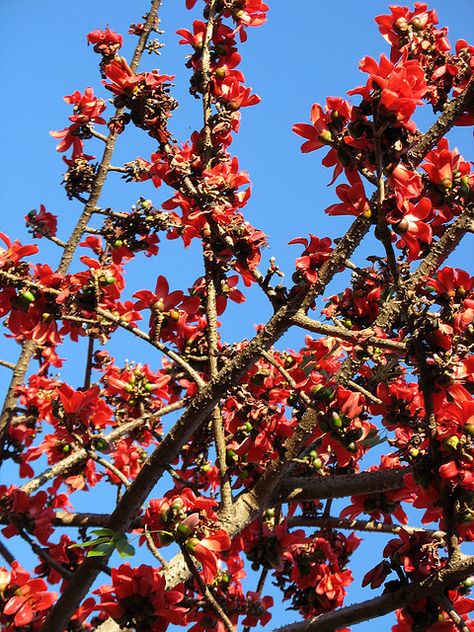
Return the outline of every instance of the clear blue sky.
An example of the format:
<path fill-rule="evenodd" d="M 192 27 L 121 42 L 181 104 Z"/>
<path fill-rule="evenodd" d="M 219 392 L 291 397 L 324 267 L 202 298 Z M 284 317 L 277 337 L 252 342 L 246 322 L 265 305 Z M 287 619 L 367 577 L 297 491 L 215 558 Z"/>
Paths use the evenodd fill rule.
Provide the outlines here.
<path fill-rule="evenodd" d="M 341 95 L 364 80 L 357 67 L 359 59 L 367 54 L 375 57 L 388 50 L 373 21 L 375 15 L 388 12 L 386 3 L 379 0 L 326 2 L 270 0 L 269 23 L 262 28 L 249 30 L 249 41 L 241 47 L 246 82 L 262 97 L 261 105 L 244 110 L 241 131 L 231 148 L 253 180 L 253 194 L 246 211 L 249 221 L 269 234 L 271 247 L 266 257 L 274 256 L 290 277 L 299 248 L 287 246 L 289 239 L 310 233 L 339 237 L 350 223 L 350 218 L 329 218 L 321 211 L 335 200 L 334 189 L 325 187 L 332 175 L 319 164 L 324 153 L 299 154 L 300 139 L 290 132 L 292 123 L 308 120 L 311 103 L 324 101 L 326 96 Z M 105 99 L 111 95 L 101 86 L 97 66 L 98 58 L 86 44 L 86 32 L 107 25 L 126 36 L 130 22 L 139 22 L 149 3 L 145 0 L 83 0 L 79 3 L 59 0 L 4 0 L 0 3 L 1 67 L 3 78 L 3 97 L 0 101 L 0 123 L 3 141 L 0 150 L 2 173 L 0 231 L 27 241 L 23 216 L 41 203 L 60 218 L 60 236 L 66 236 L 81 209 L 78 203 L 68 201 L 60 184 L 64 166 L 48 131 L 65 127 L 71 109 L 61 100 L 64 95 L 91 85 Z M 171 130 L 183 142 L 200 124 L 200 104 L 188 95 L 189 72 L 184 66 L 184 58 L 190 48 L 178 46 L 177 28 L 189 27 L 199 12 L 186 12 L 183 0 L 164 0 L 160 13 L 165 34 L 161 38 L 166 45 L 161 58 L 145 56 L 142 68 L 159 67 L 162 72 L 176 75 L 175 95 L 181 102 L 171 121 Z M 144 277 L 152 285 L 157 274 L 165 274 L 174 288 L 186 286 L 202 273 L 198 249 L 183 251 L 177 242 L 164 243 L 159 257 L 153 260 L 141 258 L 127 272 L 131 291 L 143 286 Z M 255 322 L 265 322 L 270 312 L 257 292 L 251 292 L 247 304 L 230 310 L 222 330 L 229 340 L 253 336 Z M 441 24 L 449 26 L 451 44 L 460 38 L 473 38 L 474 4 L 471 0 L 434 0 L 429 7 L 437 9 Z M 112 178 L 105 188 L 102 205 L 127 210 L 140 195 L 151 197 L 157 206 L 169 196 L 167 190 L 156 190 L 148 185 L 126 185 Z M 370 595 L 359 588 L 361 572 L 379 562 L 385 536 L 371 538 L 355 557 L 354 572 L 359 574 L 349 596 L 352 602 Z M 119 141 L 113 164 L 121 164 L 139 156 L 148 158 L 154 143 L 143 133 L 127 132 Z M 473 139 L 465 128 L 452 133 L 452 140 L 468 158 Z M 277 598 L 273 621 L 267 628 L 297 619 L 298 615 L 284 611 Z M 467 267 L 472 238 L 449 260 L 453 264 Z M 353 627 L 356 631 L 387 629 L 394 618 L 390 617 Z M 83 365 L 68 362 L 61 375 L 74 383 Z M 42 260 L 57 263 L 57 249 L 41 241 Z M 156 363 L 156 356 L 138 345 L 132 359 Z M 12 342 L 2 343 L 1 357 L 14 361 L 18 352 Z M 121 359 L 132 353 L 126 338 L 113 349 Z M 123 54 L 129 57 L 136 38 L 127 36 Z M 96 140 L 85 148 L 88 153 L 100 153 L 100 144 Z M 354 259 L 360 262 L 373 251 L 363 247 Z M 290 335 L 287 344 L 297 345 L 302 336 Z M 0 382 L 3 386 L 7 376 L 1 373 Z M 426 128 L 429 117 L 422 121 Z"/>

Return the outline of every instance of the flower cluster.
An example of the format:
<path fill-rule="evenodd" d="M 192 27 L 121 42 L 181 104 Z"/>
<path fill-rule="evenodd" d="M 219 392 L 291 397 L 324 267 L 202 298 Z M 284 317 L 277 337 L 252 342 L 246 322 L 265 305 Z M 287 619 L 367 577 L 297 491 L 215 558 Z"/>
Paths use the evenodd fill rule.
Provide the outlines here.
<path fill-rule="evenodd" d="M 4 567 L 0 567 L 0 602 L 1 606 L 0 621 L 4 630 L 9 631 L 23 629 L 39 629 L 44 622 L 48 609 L 56 602 L 57 594 L 49 591 L 44 580 L 37 578 L 31 578 L 29 573 L 25 570 L 16 561 L 12 563 L 11 571 L 7 571 Z"/>
<path fill-rule="evenodd" d="M 326 147 L 323 165 L 331 169 L 336 198 L 326 209 L 327 215 L 356 217 L 353 227 L 340 240 L 308 234 L 288 242 L 300 246 L 288 287 L 273 280 L 283 274 L 273 257 L 267 271 L 259 270 L 267 236 L 244 218 L 251 194 L 251 178 L 231 149 L 245 108 L 261 101 L 246 83 L 239 43 L 266 20 L 269 6 L 260 0 L 204 0 L 202 18 L 178 31 L 179 43 L 189 47 L 190 93 L 203 102 L 203 120 L 187 139 L 177 140 L 169 128 L 175 101 L 171 74 L 137 70 L 142 51 L 157 52 L 162 44 L 148 38 L 160 25 L 153 11 L 129 29 L 140 41 L 130 64 L 119 53 L 123 37 L 108 28 L 88 33 L 105 87 L 117 111 L 106 123 L 106 102 L 89 87 L 64 98 L 73 109 L 67 128 L 54 132 L 61 153 L 71 150 L 64 179 L 66 194 L 86 205 L 69 240 L 58 238 L 58 217 L 41 205 L 25 217 L 31 236 L 52 241 L 64 251 L 57 270 L 35 259 L 39 248 L 0 236 L 0 312 L 9 338 L 23 346 L 2 415 L 2 456 L 11 460 L 27 483 L 0 487 L 3 536 L 26 540 L 39 557 L 33 578 L 16 563 L 0 573 L 0 625 L 7 630 L 40 630 L 57 597 L 47 587 L 56 584 L 70 608 L 68 629 L 91 629 L 111 617 L 120 627 L 164 632 L 173 624 L 195 632 L 267 625 L 274 600 L 264 592 L 268 574 L 291 609 L 308 619 L 341 607 L 353 578 L 349 563 L 361 540 L 338 531 L 357 519 L 357 529 L 395 532 L 379 563 L 364 577 L 364 584 L 391 592 L 453 571 L 466 543 L 474 539 L 474 422 L 473 385 L 474 279 L 465 270 L 439 264 L 471 227 L 474 178 L 471 165 L 443 136 L 452 125 L 472 122 L 473 48 L 462 39 L 452 53 L 445 29 L 437 27 L 437 14 L 418 1 L 413 8 L 394 6 L 376 21 L 391 50 L 377 60 L 365 56 L 359 65 L 366 83 L 311 108 L 310 121 L 293 126 L 305 154 Z M 252 340 L 225 342 L 220 325 L 231 304 L 238 309 L 254 283 L 265 295 L 274 312 Z M 396 632 L 427 626 L 434 632 L 455 629 L 444 606 L 427 594 L 398 610 Z M 136 184 L 146 183 L 165 193 L 158 204 L 142 196 L 131 208 L 111 209 L 99 201 L 106 173 Z M 161 564 L 115 565 L 108 580 L 80 605 L 75 602 L 78 569 L 86 584 L 93 579 L 88 558 L 103 557 L 104 568 L 115 563 L 112 554 L 133 555 L 132 539 L 143 554 Z M 166 248 L 162 233 L 174 248 L 200 248 L 203 267 L 180 289 L 154 258 Z M 117 167 L 110 157 L 116 140 L 130 123 L 149 136 L 149 153 Z M 105 487 L 117 498 L 118 515 L 78 514 L 75 491 L 100 494 Z M 107 345 L 118 331 L 153 350 L 146 362 L 114 359 Z M 472 579 L 445 584 L 442 591 L 469 628 L 473 602 L 467 595 Z M 70 367 L 59 354 L 62 343 L 84 347 L 85 371 L 75 383 L 66 380 Z M 277 341 L 293 324 L 319 335 L 306 338 L 300 348 L 282 350 Z M 372 227 L 380 252 L 361 263 L 351 256 L 363 236 Z M 415 122 L 423 103 L 444 114 L 424 137 Z M 100 163 L 84 152 L 87 140 L 106 146 Z M 254 590 L 248 590 L 246 564 L 262 574 Z M 328 286 L 335 274 L 352 271 L 351 281 Z M 143 253 L 146 273 L 129 274 Z M 434 529 L 407 526 L 412 514 Z M 169 564 L 160 555 L 168 545 L 177 555 Z M 161 418 L 185 410 L 175 425 Z M 307 316 L 318 308 L 328 324 Z M 85 524 L 102 527 L 91 540 Z M 70 531 L 54 536 L 56 525 L 70 525 Z M 342 488 L 348 499 L 333 511 Z M 371 448 L 385 444 L 389 449 L 379 454 Z M 108 137 L 95 129 L 107 123 Z M 117 351 L 131 357 L 125 342 Z M 186 7 L 193 10 L 198 0 L 186 0 Z M 365 455 L 378 455 L 367 468 Z M 147 499 L 153 487 L 162 497 Z M 30 354 L 39 367 L 27 367 Z"/>
<path fill-rule="evenodd" d="M 217 501 L 200 496 L 196 496 L 191 489 L 185 488 L 178 493 L 173 491 L 168 492 L 166 496 L 159 500 L 151 500 L 144 518 L 144 524 L 158 547 L 169 545 L 173 541 L 178 543 L 200 563 L 204 580 L 208 583 L 213 581 L 217 573 L 220 555 L 230 547 L 230 540 L 226 532 L 222 529 L 216 528 L 215 524 L 217 517 L 214 509 L 217 505 Z"/>
<path fill-rule="evenodd" d="M 441 570 L 446 564 L 446 559 L 440 557 L 439 552 L 440 542 L 432 539 L 427 533 L 419 533 L 409 534 L 402 529 L 399 538 L 390 540 L 383 551 L 384 557 L 389 558 L 383 561 L 365 575 L 363 585 L 369 585 L 373 588 L 380 586 L 389 574 L 396 572 L 398 579 L 392 580 L 386 584 L 386 590 L 393 590 L 409 582 L 420 582 L 433 572 Z M 410 632 L 419 622 L 431 631 L 445 630 L 450 632 L 454 632 L 457 628 L 437 600 L 427 597 L 416 601 L 408 607 L 396 610 L 397 624 L 391 629 L 395 632 Z M 470 630 L 473 622 L 469 617 L 474 601 L 465 597 L 464 593 L 471 580 L 467 579 L 466 586 L 457 586 L 447 591 L 449 600 L 465 624 Z"/>
<path fill-rule="evenodd" d="M 105 87 L 115 95 L 114 102 L 117 108 L 124 107 L 130 110 L 129 118 L 137 126 L 148 131 L 150 136 L 164 142 L 170 134 L 165 129 L 172 110 L 177 106 L 176 102 L 169 94 L 170 83 L 174 77 L 167 75 L 162 75 L 157 71 L 137 74 L 133 72 L 124 57 L 116 57 L 104 67 L 105 77 L 111 82 L 104 81 Z M 125 116 L 121 124 L 126 123 L 129 117 Z"/>

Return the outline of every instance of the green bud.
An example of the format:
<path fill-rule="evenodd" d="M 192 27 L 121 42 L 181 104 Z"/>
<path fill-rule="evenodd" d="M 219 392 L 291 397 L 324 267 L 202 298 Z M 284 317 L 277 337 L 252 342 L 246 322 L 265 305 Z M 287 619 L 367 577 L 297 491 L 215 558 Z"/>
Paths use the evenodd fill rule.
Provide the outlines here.
<path fill-rule="evenodd" d="M 453 435 L 443 441 L 446 447 L 449 447 L 455 450 L 456 449 L 458 445 L 460 440 L 458 436 L 457 435 Z"/>
<path fill-rule="evenodd" d="M 35 301 L 35 295 L 29 290 L 25 290 L 20 294 L 20 298 L 27 303 L 31 303 Z"/>
<path fill-rule="evenodd" d="M 331 418 L 330 423 L 332 427 L 337 429 L 342 427 L 343 423 L 342 419 L 337 412 L 333 412 Z"/>
<path fill-rule="evenodd" d="M 188 538 L 191 534 L 192 533 L 192 529 L 188 526 L 182 523 L 178 525 L 176 530 L 178 535 L 184 539 Z"/>
<path fill-rule="evenodd" d="M 110 451 L 110 447 L 108 441 L 102 438 L 98 438 L 93 440 L 93 447 L 100 452 L 106 453 Z"/>

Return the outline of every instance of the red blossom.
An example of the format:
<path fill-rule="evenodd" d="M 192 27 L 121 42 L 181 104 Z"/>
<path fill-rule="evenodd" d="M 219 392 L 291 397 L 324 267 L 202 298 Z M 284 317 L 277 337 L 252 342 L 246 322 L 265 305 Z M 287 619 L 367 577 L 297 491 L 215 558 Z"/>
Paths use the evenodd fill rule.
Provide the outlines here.
<path fill-rule="evenodd" d="M 41 544 L 47 544 L 49 536 L 53 533 L 54 529 L 52 524 L 54 516 L 54 512 L 52 508 L 47 506 L 48 496 L 45 491 L 40 491 L 35 496 L 30 496 L 23 491 L 14 488 L 6 489 L 3 485 L 0 489 L 0 496 L 4 510 L 9 518 L 10 524 L 2 529 L 2 532 L 8 539 L 17 534 L 23 529 L 28 533 L 34 534 Z"/>
<path fill-rule="evenodd" d="M 432 206 L 429 198 L 423 197 L 418 203 L 414 204 L 408 200 L 405 204 L 400 217 L 400 213 L 394 213 L 387 216 L 388 221 L 392 224 L 394 230 L 400 237 L 396 245 L 400 248 L 406 248 L 408 253 L 407 261 L 412 261 L 420 256 L 421 252 L 421 247 L 420 242 L 430 244 L 432 240 L 432 228 L 425 220 L 430 220 L 433 216 Z"/>
<path fill-rule="evenodd" d="M 106 27 L 106 29 L 104 30 L 97 29 L 88 33 L 87 38 L 88 44 L 92 44 L 95 52 L 107 57 L 114 56 L 121 47 L 123 43 L 123 39 L 121 35 Z"/>
<path fill-rule="evenodd" d="M 311 109 L 311 119 L 312 125 L 301 123 L 295 124 L 292 128 L 293 132 L 304 138 L 308 139 L 301 147 L 301 151 L 304 153 L 316 150 L 328 144 L 332 141 L 332 135 L 328 128 L 328 115 L 318 103 L 314 103 Z"/>
<path fill-rule="evenodd" d="M 94 592 L 99 595 L 101 600 L 96 608 L 104 612 L 120 624 L 124 626 L 131 626 L 142 632 L 164 632 L 170 624 L 186 624 L 187 608 L 180 605 L 183 599 L 182 586 L 177 586 L 170 590 L 166 590 L 166 581 L 159 571 L 145 564 L 133 569 L 129 564 L 124 564 L 112 570 L 112 586 L 102 586 Z"/>
<path fill-rule="evenodd" d="M 18 562 L 14 561 L 10 572 L 0 568 L 0 610 L 0 622 L 9 630 L 33 627 L 38 630 L 44 622 L 48 609 L 57 601 L 57 593 L 48 591 L 48 587 L 42 579 L 30 578 L 29 573 L 20 566 Z"/>
<path fill-rule="evenodd" d="M 359 66 L 362 71 L 367 73 L 371 76 L 365 86 L 348 91 L 350 95 L 359 94 L 365 99 L 370 101 L 373 97 L 373 91 L 378 95 L 377 100 L 382 108 L 381 114 L 395 117 L 396 124 L 404 126 L 411 131 L 415 131 L 415 124 L 409 120 L 418 105 L 422 104 L 421 98 L 425 95 L 427 88 L 423 70 L 417 60 L 407 60 L 406 55 L 395 65 L 382 54 L 379 64 L 372 58 L 367 56 L 362 59 Z"/>
<path fill-rule="evenodd" d="M 296 260 L 296 267 L 303 275 L 306 280 L 310 283 L 316 283 L 318 276 L 318 271 L 322 264 L 328 259 L 332 252 L 331 244 L 331 240 L 327 237 L 320 239 L 310 233 L 309 240 L 305 238 L 296 238 L 290 241 L 289 244 L 302 244 L 306 247 L 301 257 Z"/>

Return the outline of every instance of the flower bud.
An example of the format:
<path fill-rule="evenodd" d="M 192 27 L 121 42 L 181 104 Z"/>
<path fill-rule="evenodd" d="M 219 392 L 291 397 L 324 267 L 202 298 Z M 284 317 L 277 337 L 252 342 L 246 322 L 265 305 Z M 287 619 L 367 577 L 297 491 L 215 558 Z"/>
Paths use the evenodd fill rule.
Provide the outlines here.
<path fill-rule="evenodd" d="M 331 132 L 328 130 L 323 130 L 319 135 L 319 139 L 321 142 L 328 143 L 332 142 L 333 138 Z"/>
<path fill-rule="evenodd" d="M 196 546 L 200 543 L 200 540 L 197 538 L 190 538 L 186 541 L 185 545 L 186 549 L 187 549 L 192 552 Z"/>
<path fill-rule="evenodd" d="M 444 440 L 444 442 L 445 446 L 451 448 L 455 450 L 456 449 L 458 445 L 460 440 L 458 436 L 457 435 L 453 435 L 448 438 Z"/>
<path fill-rule="evenodd" d="M 35 301 L 35 295 L 29 290 L 24 290 L 20 295 L 20 297 L 23 301 L 27 303 L 31 303 Z"/>
<path fill-rule="evenodd" d="M 399 223 L 393 226 L 393 228 L 394 232 L 400 235 L 401 235 L 407 232 L 409 228 L 409 223 L 404 217 Z"/>

